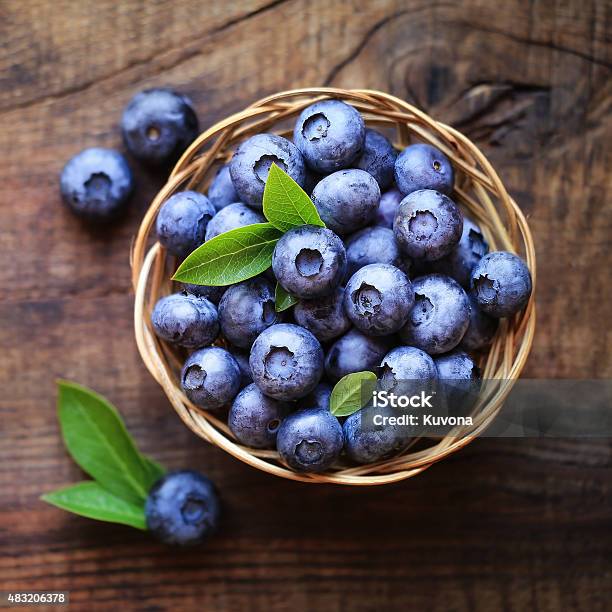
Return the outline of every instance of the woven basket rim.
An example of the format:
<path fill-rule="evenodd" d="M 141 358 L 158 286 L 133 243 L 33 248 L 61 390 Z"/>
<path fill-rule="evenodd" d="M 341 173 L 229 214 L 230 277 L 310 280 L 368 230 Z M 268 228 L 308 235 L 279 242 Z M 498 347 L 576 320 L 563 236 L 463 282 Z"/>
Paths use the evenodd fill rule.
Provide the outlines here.
<path fill-rule="evenodd" d="M 491 163 L 467 137 L 450 126 L 436 121 L 419 109 L 389 94 L 375 90 L 318 87 L 283 91 L 261 99 L 205 130 L 184 153 L 146 212 L 133 242 L 130 260 L 135 297 L 134 328 L 138 349 L 145 365 L 153 377 L 162 387 L 177 414 L 194 433 L 245 463 L 268 473 L 296 481 L 368 486 L 392 483 L 414 476 L 470 443 L 492 422 L 522 370 L 532 345 L 535 329 L 535 293 L 536 275 L 534 243 L 526 218 L 509 194 Z M 532 276 L 533 288 L 529 302 L 523 310 L 510 319 L 501 319 L 497 335 L 482 361 L 484 378 L 498 378 L 504 381 L 491 397 L 482 400 L 481 411 L 472 428 L 458 427 L 426 449 L 403 454 L 375 464 L 352 466 L 339 465 L 322 474 L 303 474 L 292 471 L 280 463 L 276 451 L 252 449 L 237 443 L 227 425 L 217 417 L 191 403 L 182 391 L 175 373 L 181 364 L 175 351 L 156 337 L 150 326 L 150 314 L 155 301 L 172 289 L 167 266 L 175 264 L 160 244 L 152 241 L 156 215 L 161 205 L 172 193 L 184 189 L 204 190 L 216 167 L 226 160 L 235 143 L 259 131 L 273 131 L 278 123 L 293 117 L 316 100 L 338 98 L 349 102 L 362 113 L 367 124 L 396 128 L 398 145 L 404 146 L 414 138 L 438 147 L 451 159 L 459 180 L 452 197 L 463 205 L 479 223 L 493 251 L 501 249 L 523 254 Z"/>

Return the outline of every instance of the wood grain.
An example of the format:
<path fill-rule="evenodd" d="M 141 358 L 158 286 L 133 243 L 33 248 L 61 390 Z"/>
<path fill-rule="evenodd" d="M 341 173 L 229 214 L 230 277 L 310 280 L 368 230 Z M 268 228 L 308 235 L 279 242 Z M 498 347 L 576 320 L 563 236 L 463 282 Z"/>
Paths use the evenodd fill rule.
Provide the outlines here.
<path fill-rule="evenodd" d="M 529 218 L 538 249 L 538 333 L 525 375 L 534 377 L 601 378 L 612 376 L 610 277 L 612 218 L 610 3 L 603 1 L 484 2 L 275 0 L 233 2 L 60 2 L 7 0 L 0 5 L 0 254 L 0 417 L 0 589 L 70 589 L 74 609 L 339 610 L 607 610 L 612 593 L 611 450 L 610 440 L 483 440 L 406 483 L 364 491 L 286 483 L 251 470 L 195 438 L 181 424 L 139 361 L 132 333 L 128 256 L 131 237 L 146 206 L 165 178 L 134 163 L 139 188 L 127 218 L 110 231 L 89 231 L 60 206 L 57 177 L 65 161 L 84 146 L 121 146 L 118 125 L 121 109 L 137 90 L 158 85 L 171 85 L 193 97 L 203 128 L 257 98 L 284 88 L 321 84 L 382 89 L 416 103 L 437 118 L 460 128 L 485 150 Z M 73 378 L 107 395 L 121 410 L 141 447 L 170 467 L 192 466 L 208 473 L 219 485 L 227 507 L 223 532 L 202 549 L 178 553 L 157 546 L 143 534 L 66 515 L 37 501 L 42 492 L 82 477 L 64 453 L 56 426 L 54 378 Z"/>

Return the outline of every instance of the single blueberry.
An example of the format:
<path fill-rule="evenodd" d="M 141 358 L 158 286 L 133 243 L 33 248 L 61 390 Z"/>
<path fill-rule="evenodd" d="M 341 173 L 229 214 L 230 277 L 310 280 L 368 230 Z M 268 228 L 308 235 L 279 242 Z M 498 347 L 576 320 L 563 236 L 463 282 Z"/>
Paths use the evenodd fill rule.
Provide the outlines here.
<path fill-rule="evenodd" d="M 329 229 L 310 225 L 294 227 L 284 234 L 277 242 L 272 257 L 272 269 L 280 285 L 288 292 L 296 297 L 308 299 L 328 295 L 334 291 L 344 277 L 346 266 L 346 253 L 342 240 Z"/>
<path fill-rule="evenodd" d="M 249 348 L 257 336 L 265 329 L 278 322 L 279 318 L 275 310 L 274 288 L 266 278 L 253 278 L 229 287 L 225 292 L 219 304 L 219 321 L 223 336 L 234 345 L 241 348 Z"/>
<path fill-rule="evenodd" d="M 439 259 L 450 253 L 460 240 L 463 227 L 463 218 L 461 212 L 455 203 L 445 195 L 439 192 L 431 190 L 420 190 L 411 193 L 402 200 L 398 209 L 394 222 L 393 229 L 400 248 L 405 254 L 413 258 L 431 261 Z"/>
<path fill-rule="evenodd" d="M 312 193 L 312 200 L 318 211 L 321 218 L 329 229 L 341 235 L 351 233 L 365 226 L 375 219 L 380 199 L 380 189 L 375 179 L 368 173 L 363 170 L 355 169 L 337 171 L 322 179 L 315 187 Z"/>
<path fill-rule="evenodd" d="M 261 214 L 241 203 L 234 203 L 226 206 L 217 212 L 208 224 L 206 231 L 206 240 L 209 240 L 228 231 L 253 224 L 264 223 L 265 219 Z"/>
<path fill-rule="evenodd" d="M 480 371 L 478 367 L 471 357 L 464 351 L 456 349 L 452 351 L 438 356 L 434 360 L 441 380 L 458 381 L 476 381 L 480 379 Z"/>
<path fill-rule="evenodd" d="M 384 227 L 375 226 L 365 228 L 351 235 L 346 242 L 347 266 L 347 278 L 351 276 L 358 270 L 367 265 L 375 263 L 390 264 L 403 270 L 407 267 L 405 263 L 392 230 Z"/>
<path fill-rule="evenodd" d="M 254 342 L 251 350 L 249 362 L 254 381 L 265 394 L 276 399 L 291 400 L 304 397 L 316 387 L 323 373 L 323 351 L 319 342 L 312 333 L 301 327 L 291 324 L 276 324 L 263 331 Z"/>
<path fill-rule="evenodd" d="M 171 254 L 183 259 L 204 243 L 208 225 L 215 214 L 215 210 L 207 197 L 200 193 L 192 191 L 177 192 L 163 204 L 159 211 L 156 222 L 157 237 L 160 242 Z"/>
<path fill-rule="evenodd" d="M 241 371 L 233 356 L 227 351 L 219 347 L 207 347 L 199 350 L 190 355 L 185 362 L 181 374 L 181 384 L 188 398 L 197 405 L 208 410 L 214 410 L 230 403 L 239 391 L 241 380 Z"/>
<path fill-rule="evenodd" d="M 133 175 L 123 155 L 113 149 L 97 148 L 87 148 L 70 159 L 63 168 L 60 179 L 60 189 L 63 202 L 78 216 L 90 222 L 104 222 L 113 220 L 123 212 L 134 187 Z"/>
<path fill-rule="evenodd" d="M 262 449 L 275 447 L 278 430 L 283 420 L 290 411 L 289 404 L 267 397 L 255 384 L 251 384 L 246 387 L 236 396 L 228 415 L 228 426 L 239 442 L 249 447 Z"/>
<path fill-rule="evenodd" d="M 334 382 L 346 375 L 354 372 L 369 371 L 375 372 L 385 354 L 390 350 L 390 338 L 367 336 L 356 329 L 351 329 L 345 335 L 341 337 L 329 348 L 325 360 L 325 369 L 327 377 Z"/>
<path fill-rule="evenodd" d="M 337 418 L 328 411 L 316 408 L 310 408 L 293 413 L 284 419 L 278 431 L 277 438 L 277 449 L 282 461 L 295 471 L 314 473 L 325 471 L 338 459 L 343 447 L 343 432 Z"/>
<path fill-rule="evenodd" d="M 330 410 L 330 399 L 332 391 L 332 387 L 326 383 L 319 383 L 312 392 L 297 402 L 298 408 L 302 409 L 311 408 L 318 408 L 324 410 Z"/>
<path fill-rule="evenodd" d="M 407 147 L 395 160 L 394 174 L 396 185 L 405 196 L 417 190 L 429 189 L 438 191 L 447 195 L 451 193 L 454 185 L 454 171 L 450 160 L 439 150 L 429 144 L 415 144 Z"/>
<path fill-rule="evenodd" d="M 382 193 L 376 217 L 376 225 L 391 229 L 393 228 L 393 224 L 399 205 L 404 197 L 396 187 Z"/>
<path fill-rule="evenodd" d="M 249 363 L 249 354 L 233 347 L 230 350 L 231 355 L 233 356 L 240 369 L 241 377 L 240 387 L 243 388 L 245 387 L 253 382 L 252 375 Z"/>
<path fill-rule="evenodd" d="M 471 281 L 471 287 L 480 309 L 488 315 L 498 318 L 511 316 L 522 309 L 528 301 L 532 290 L 532 281 L 528 267 L 522 259 L 513 253 L 501 251 L 486 254 L 472 270 Z"/>
<path fill-rule="evenodd" d="M 230 174 L 229 163 L 220 168 L 210 184 L 208 191 L 208 198 L 217 211 L 230 204 L 238 202 L 240 199 L 235 189 Z"/>
<path fill-rule="evenodd" d="M 414 300 L 414 293 L 410 279 L 398 268 L 388 264 L 371 264 L 361 268 L 351 277 L 346 286 L 344 300 L 344 307 L 347 315 L 353 324 L 364 333 L 375 336 L 389 335 L 398 331 L 407 322 Z"/>
<path fill-rule="evenodd" d="M 264 189 L 270 167 L 274 163 L 302 187 L 305 183 L 306 177 L 306 169 L 302 155 L 295 145 L 288 140 L 275 134 L 264 133 L 255 135 L 242 143 L 235 152 L 230 163 L 230 171 L 232 182 L 241 201 L 250 206 L 261 209 Z"/>
<path fill-rule="evenodd" d="M 400 337 L 405 343 L 419 348 L 431 354 L 440 354 L 450 351 L 459 344 L 469 324 L 469 303 L 466 293 L 456 281 L 447 276 L 436 274 L 432 274 L 417 278 L 413 282 L 415 301 L 406 324 L 400 331 Z"/>
<path fill-rule="evenodd" d="M 199 348 L 209 345 L 218 337 L 219 327 L 217 308 L 207 299 L 183 293 L 176 293 L 161 298 L 157 301 L 151 316 L 152 325 L 156 335 L 168 342 L 188 348 Z"/>
<path fill-rule="evenodd" d="M 373 176 L 379 185 L 381 190 L 387 189 L 393 181 L 394 177 L 394 167 L 397 156 L 397 153 L 391 143 L 384 135 L 377 131 L 372 129 L 366 129 L 363 153 L 354 163 L 355 167 L 366 171 Z"/>
<path fill-rule="evenodd" d="M 464 216 L 462 235 L 458 243 L 449 254 L 438 260 L 431 262 L 431 271 L 447 275 L 455 279 L 465 290 L 469 289 L 471 272 L 474 267 L 488 251 L 488 246 L 479 227 L 472 221 Z"/>
<path fill-rule="evenodd" d="M 471 291 L 468 295 L 470 313 L 469 324 L 460 344 L 463 349 L 470 351 L 480 350 L 491 344 L 497 330 L 499 323 L 498 319 L 490 316 L 480 310 L 478 303 Z"/>
<path fill-rule="evenodd" d="M 207 299 L 217 306 L 227 287 L 225 286 L 214 286 L 198 285 L 185 283 L 182 285 L 184 291 L 189 294 Z"/>
<path fill-rule="evenodd" d="M 440 389 L 443 394 L 448 414 L 459 416 L 460 415 L 467 416 L 467 410 L 472 407 L 477 398 L 477 394 L 480 387 L 480 369 L 468 354 L 461 350 L 456 349 L 451 352 L 436 357 L 435 361 L 440 380 Z"/>
<path fill-rule="evenodd" d="M 175 162 L 199 133 L 198 120 L 191 102 L 187 97 L 169 89 L 158 88 L 144 91 L 135 95 L 124 110 L 121 125 L 124 142 L 129 151 L 138 159 L 153 165 L 164 165 Z"/>
<path fill-rule="evenodd" d="M 149 493 L 145 505 L 146 524 L 149 531 L 165 544 L 184 546 L 199 544 L 217 530 L 221 513 L 220 501 L 213 483 L 207 478 L 195 471 L 184 470 L 169 472 L 154 484 Z"/>
<path fill-rule="evenodd" d="M 385 355 L 380 364 L 380 387 L 387 390 L 417 386 L 422 389 L 422 384 L 431 384 L 438 380 L 438 372 L 432 357 L 422 350 L 413 346 L 398 346 Z"/>
<path fill-rule="evenodd" d="M 343 304 L 344 292 L 343 287 L 337 287 L 333 293 L 325 297 L 309 300 L 302 300 L 295 305 L 293 313 L 296 322 L 313 333 L 319 341 L 325 342 L 344 334 L 351 326 L 350 321 L 346 315 Z"/>

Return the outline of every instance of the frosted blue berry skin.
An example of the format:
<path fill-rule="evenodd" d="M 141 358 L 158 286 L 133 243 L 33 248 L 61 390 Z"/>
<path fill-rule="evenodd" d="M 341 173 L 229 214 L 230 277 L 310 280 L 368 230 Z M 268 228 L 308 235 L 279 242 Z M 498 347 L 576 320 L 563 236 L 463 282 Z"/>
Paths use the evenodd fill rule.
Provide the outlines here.
<path fill-rule="evenodd" d="M 398 346 L 385 355 L 380 364 L 380 384 L 382 388 L 389 389 L 395 388 L 398 383 L 416 381 L 436 381 L 438 378 L 438 371 L 432 357 L 422 350 L 413 346 Z"/>
<path fill-rule="evenodd" d="M 134 188 L 134 181 L 132 173 L 123 155 L 115 150 L 103 148 L 87 148 L 70 159 L 63 168 L 60 179 L 60 190 L 63 201 L 78 217 L 90 222 L 109 222 L 117 218 L 124 210 Z"/>
<path fill-rule="evenodd" d="M 271 398 L 263 394 L 256 384 L 250 384 L 241 391 L 234 400 L 228 416 L 228 426 L 239 442 L 249 447 L 263 449 L 275 447 L 277 433 L 282 421 L 290 412 L 289 404 Z"/>
<path fill-rule="evenodd" d="M 447 413 L 453 415 L 466 414 L 465 410 L 470 407 L 477 398 L 477 394 L 481 381 L 480 370 L 471 357 L 464 350 L 456 349 L 448 353 L 436 357 L 434 361 L 438 370 L 440 382 L 440 390 L 446 403 Z"/>
<path fill-rule="evenodd" d="M 175 162 L 199 133 L 198 120 L 191 102 L 187 97 L 169 89 L 158 88 L 142 91 L 133 97 L 124 110 L 121 125 L 124 143 L 132 155 L 143 162 L 153 165 L 166 165 Z"/>
<path fill-rule="evenodd" d="M 467 329 L 469 322 L 469 303 L 466 293 L 457 282 L 450 277 L 438 274 L 421 276 L 413 281 L 413 287 L 415 295 L 415 301 L 406 324 L 399 332 L 400 337 L 406 345 L 415 346 L 432 355 L 448 352 L 458 345 Z"/>
<path fill-rule="evenodd" d="M 214 286 L 198 285 L 186 283 L 182 284 L 184 292 L 194 296 L 206 298 L 216 306 L 218 306 L 220 300 L 227 287 L 225 286 Z"/>
<path fill-rule="evenodd" d="M 265 218 L 258 212 L 241 203 L 232 203 L 219 210 L 209 222 L 206 231 L 206 240 L 209 240 L 221 234 L 237 228 L 265 222 Z"/>
<path fill-rule="evenodd" d="M 312 408 L 298 411 L 285 418 L 279 429 L 277 437 L 277 449 L 282 461 L 295 471 L 306 473 L 316 473 L 324 471 L 328 468 L 338 459 L 343 447 L 343 433 L 337 418 L 327 410 Z"/>
<path fill-rule="evenodd" d="M 290 230 L 279 239 L 275 247 L 272 258 L 272 269 L 279 284 L 289 293 L 299 298 L 308 299 L 316 298 L 331 294 L 343 279 L 346 268 L 346 252 L 341 239 L 329 229 L 310 225 L 303 225 Z"/>
<path fill-rule="evenodd" d="M 463 350 L 470 351 L 480 350 L 491 344 L 499 325 L 499 320 L 486 314 L 480 310 L 478 303 L 472 293 L 468 291 L 469 308 L 470 314 L 468 327 L 461 341 L 460 346 Z"/>
<path fill-rule="evenodd" d="M 348 169 L 339 171 L 329 175 L 320 181 L 315 187 L 312 193 L 312 200 L 317 209 L 322 220 L 329 229 L 340 235 L 348 234 L 366 226 L 375 219 L 380 199 L 380 189 L 375 179 L 368 173 L 363 170 L 355 169 Z"/>
<path fill-rule="evenodd" d="M 429 261 L 437 260 L 449 254 L 460 240 L 463 228 L 463 216 L 455 203 L 445 195 L 437 191 L 429 190 L 420 190 L 411 193 L 403 199 L 398 208 L 393 227 L 395 236 L 401 250 L 411 258 Z"/>
<path fill-rule="evenodd" d="M 319 342 L 311 332 L 297 325 L 289 324 L 276 324 L 264 330 L 255 341 L 251 349 L 249 363 L 254 381 L 264 394 L 278 400 L 294 400 L 305 396 L 313 390 L 319 382 L 323 373 L 323 351 Z"/>
<path fill-rule="evenodd" d="M 395 162 L 394 171 L 394 176 L 397 187 L 405 196 L 415 191 L 425 189 L 432 189 L 448 195 L 452 192 L 454 184 L 454 171 L 450 160 L 439 150 L 429 144 L 415 144 L 409 146 L 400 153 Z"/>
<path fill-rule="evenodd" d="M 390 338 L 368 336 L 353 328 L 333 343 L 327 352 L 325 360 L 325 371 L 327 376 L 332 382 L 336 382 L 344 376 L 350 373 L 364 371 L 376 372 L 381 360 L 391 347 Z"/>
<path fill-rule="evenodd" d="M 381 191 L 386 189 L 390 186 L 394 179 L 394 169 L 397 153 L 389 140 L 382 134 L 375 130 L 366 128 L 363 152 L 359 158 L 354 162 L 354 167 L 364 170 L 373 176 L 379 185 Z"/>
<path fill-rule="evenodd" d="M 217 530 L 221 514 L 221 505 L 215 487 L 209 479 L 194 471 L 184 470 L 167 473 L 152 486 L 145 504 L 145 516 L 148 530 L 165 544 L 180 546 L 198 545 Z"/>
<path fill-rule="evenodd" d="M 230 404 L 239 391 L 241 382 L 241 375 L 240 368 L 231 354 L 227 351 L 219 347 L 208 347 L 199 350 L 190 355 L 185 362 L 181 374 L 181 384 L 188 398 L 197 405 L 208 410 L 215 410 L 223 406 Z"/>
<path fill-rule="evenodd" d="M 365 228 L 351 235 L 346 242 L 347 266 L 347 278 L 351 276 L 359 269 L 369 264 L 380 263 L 393 265 L 403 270 L 407 267 L 392 230 L 384 227 L 376 226 Z"/>
<path fill-rule="evenodd" d="M 320 173 L 329 173 L 349 167 L 362 153 L 365 140 L 365 124 L 359 112 L 353 107 L 339 100 L 325 100 L 313 104 L 303 110 L 296 122 L 294 130 L 294 143 L 302 153 L 307 165 L 313 170 Z"/>
<path fill-rule="evenodd" d="M 298 408 L 302 409 L 311 408 L 318 408 L 324 410 L 329 410 L 330 406 L 330 400 L 332 389 L 331 385 L 324 383 L 319 383 L 312 392 L 303 398 L 300 399 L 297 403 Z"/>
<path fill-rule="evenodd" d="M 464 217 L 462 234 L 458 243 L 448 255 L 430 264 L 431 271 L 447 275 L 455 279 L 464 289 L 468 290 L 470 285 L 471 273 L 474 267 L 488 251 L 488 245 L 479 227 L 474 222 L 469 219 Z"/>
<path fill-rule="evenodd" d="M 219 322 L 223 336 L 234 345 L 241 348 L 250 348 L 256 337 L 265 329 L 278 322 L 280 318 L 275 311 L 274 289 L 270 282 L 263 278 L 254 278 L 231 286 L 226 290 L 219 304 Z"/>
<path fill-rule="evenodd" d="M 240 199 L 234 187 L 230 174 L 229 165 L 225 165 L 219 169 L 211 183 L 207 194 L 210 201 L 217 211 L 230 204 L 239 202 Z"/>
<path fill-rule="evenodd" d="M 199 348 L 209 345 L 218 337 L 219 327 L 217 308 L 207 299 L 182 293 L 176 293 L 161 298 L 157 301 L 151 316 L 152 326 L 157 336 L 170 343 L 189 348 Z"/>
<path fill-rule="evenodd" d="M 261 209 L 264 189 L 270 167 L 274 163 L 291 177 L 299 186 L 304 186 L 306 179 L 306 168 L 302 154 L 293 143 L 286 139 L 274 134 L 263 133 L 252 136 L 241 144 L 234 154 L 230 163 L 230 173 L 233 185 L 239 197 L 240 201 L 252 207 Z"/>
<path fill-rule="evenodd" d="M 207 197 L 200 193 L 192 191 L 177 192 L 165 202 L 160 209 L 156 221 L 157 238 L 170 254 L 180 258 L 186 257 L 204 242 L 208 225 L 215 214 L 215 210 Z"/>
<path fill-rule="evenodd" d="M 351 323 L 346 314 L 343 305 L 344 291 L 343 287 L 337 287 L 333 294 L 311 300 L 302 300 L 295 305 L 293 312 L 296 323 L 312 332 L 319 341 L 326 342 L 343 334 L 351 327 Z"/>
<path fill-rule="evenodd" d="M 344 300 L 344 306 L 346 314 L 353 324 L 362 332 L 374 336 L 380 336 L 393 334 L 403 327 L 407 322 L 414 300 L 414 291 L 411 283 L 407 276 L 397 267 L 387 264 L 371 264 L 361 268 L 351 277 L 346 286 Z"/>
<path fill-rule="evenodd" d="M 249 362 L 249 352 L 244 352 L 234 347 L 233 346 L 230 350 L 231 355 L 233 356 L 240 369 L 241 377 L 240 387 L 243 388 L 252 383 L 253 382 Z"/>
<path fill-rule="evenodd" d="M 501 251 L 486 254 L 472 270 L 471 279 L 471 289 L 480 309 L 490 316 L 498 318 L 511 316 L 522 309 L 528 302 L 532 289 L 532 282 L 530 273 L 524 261 L 513 253 Z"/>
<path fill-rule="evenodd" d="M 388 228 L 393 230 L 393 224 L 399 205 L 404 197 L 397 188 L 393 188 L 383 193 L 382 193 L 375 221 L 376 225 Z"/>

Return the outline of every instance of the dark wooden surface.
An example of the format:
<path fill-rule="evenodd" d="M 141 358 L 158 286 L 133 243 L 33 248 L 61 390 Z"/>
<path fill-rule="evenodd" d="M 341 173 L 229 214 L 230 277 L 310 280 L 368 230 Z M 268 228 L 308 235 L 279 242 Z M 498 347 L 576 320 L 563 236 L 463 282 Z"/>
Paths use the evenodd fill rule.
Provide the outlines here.
<path fill-rule="evenodd" d="M 66 212 L 58 199 L 58 174 L 67 159 L 86 145 L 121 146 L 118 123 L 122 107 L 137 90 L 155 85 L 172 85 L 194 98 L 203 128 L 259 97 L 284 88 L 320 84 L 378 88 L 415 102 L 434 116 L 457 126 L 484 148 L 529 218 L 539 252 L 538 333 L 525 375 L 535 377 L 610 377 L 612 373 L 610 282 L 612 219 L 611 158 L 611 3 L 601 0 L 476 2 L 290 0 L 235 2 L 48 2 L 0 2 L 0 382 L 0 589 L 70 589 L 74 609 L 179 610 L 610 610 L 612 594 L 612 445 L 609 440 L 481 440 L 415 479 L 396 485 L 365 490 L 299 485 L 260 474 L 203 443 L 183 427 L 140 362 L 133 339 L 128 260 L 129 242 L 148 203 L 165 178 L 135 166 L 139 188 L 127 220 L 110 231 L 88 231 Z M 171 468 L 191 466 L 209 473 L 223 491 L 227 512 L 222 533 L 202 549 L 179 553 L 157 546 L 144 533 L 69 516 L 37 501 L 42 492 L 82 477 L 63 451 L 56 424 L 54 379 L 59 376 L 77 380 L 107 395 L 121 410 L 141 447 Z"/>

